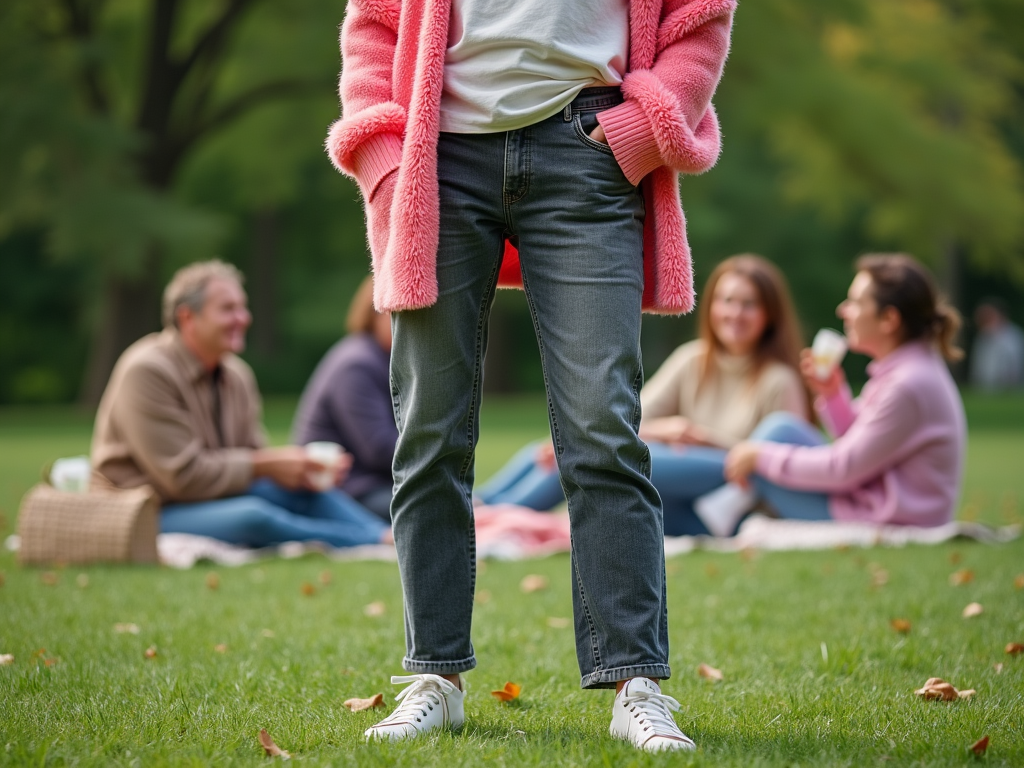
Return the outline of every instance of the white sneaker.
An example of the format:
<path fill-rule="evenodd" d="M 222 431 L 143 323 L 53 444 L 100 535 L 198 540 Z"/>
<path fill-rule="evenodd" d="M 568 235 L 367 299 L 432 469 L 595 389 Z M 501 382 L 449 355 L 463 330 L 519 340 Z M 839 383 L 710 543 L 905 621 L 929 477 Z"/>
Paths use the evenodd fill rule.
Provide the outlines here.
<path fill-rule="evenodd" d="M 610 733 L 614 737 L 631 742 L 636 747 L 646 751 L 675 750 L 695 751 L 695 743 L 682 733 L 676 724 L 671 713 L 680 709 L 680 705 L 675 699 L 661 693 L 659 686 L 650 679 L 637 677 L 629 680 L 615 698 Z"/>
<path fill-rule="evenodd" d="M 696 499 L 693 503 L 694 511 L 712 534 L 718 537 L 728 537 L 734 533 L 739 522 L 746 513 L 752 510 L 757 500 L 756 494 L 751 490 L 743 488 L 733 483 L 726 483 L 720 487 Z"/>
<path fill-rule="evenodd" d="M 462 689 L 440 676 L 431 673 L 405 676 L 392 676 L 391 681 L 393 685 L 408 684 L 408 686 L 395 697 L 400 703 L 390 716 L 365 731 L 366 740 L 397 740 L 411 738 L 440 727 L 457 728 L 464 723 L 464 710 L 465 684 L 460 677 Z"/>

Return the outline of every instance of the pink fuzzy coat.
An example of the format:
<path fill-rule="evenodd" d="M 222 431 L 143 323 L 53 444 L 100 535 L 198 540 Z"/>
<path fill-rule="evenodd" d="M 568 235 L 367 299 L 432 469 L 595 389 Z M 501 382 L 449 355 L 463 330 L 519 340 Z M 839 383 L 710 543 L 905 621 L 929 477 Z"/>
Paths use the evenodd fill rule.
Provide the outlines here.
<path fill-rule="evenodd" d="M 379 311 L 415 309 L 431 305 L 437 298 L 436 258 L 439 224 L 439 200 L 436 161 L 441 97 L 451 0 L 349 0 L 341 35 L 343 65 L 339 88 L 344 116 L 331 127 L 326 148 L 337 167 L 357 180 L 365 200 L 373 265 L 375 305 Z M 629 70 L 622 87 L 625 102 L 598 115 L 614 155 L 629 181 L 641 184 L 647 211 L 644 234 L 644 309 L 670 315 L 692 310 L 694 299 L 692 268 L 678 186 L 678 173 L 701 173 L 714 166 L 720 150 L 719 126 L 711 102 L 727 53 L 735 0 L 631 0 Z M 498 284 L 521 286 L 517 252 L 507 245 Z"/>

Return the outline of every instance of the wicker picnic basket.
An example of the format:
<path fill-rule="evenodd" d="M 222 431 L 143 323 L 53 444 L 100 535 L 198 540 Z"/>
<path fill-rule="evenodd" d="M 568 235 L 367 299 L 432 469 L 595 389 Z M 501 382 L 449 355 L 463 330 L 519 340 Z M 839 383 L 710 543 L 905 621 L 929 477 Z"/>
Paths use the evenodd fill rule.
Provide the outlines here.
<path fill-rule="evenodd" d="M 94 487 L 86 492 L 70 492 L 58 490 L 48 483 L 39 483 L 29 490 L 23 498 L 19 514 L 18 531 L 20 537 L 19 560 L 22 565 L 77 564 L 103 562 L 155 563 L 158 559 L 156 541 L 158 530 L 159 500 L 153 489 L 148 486 L 127 490 Z"/>

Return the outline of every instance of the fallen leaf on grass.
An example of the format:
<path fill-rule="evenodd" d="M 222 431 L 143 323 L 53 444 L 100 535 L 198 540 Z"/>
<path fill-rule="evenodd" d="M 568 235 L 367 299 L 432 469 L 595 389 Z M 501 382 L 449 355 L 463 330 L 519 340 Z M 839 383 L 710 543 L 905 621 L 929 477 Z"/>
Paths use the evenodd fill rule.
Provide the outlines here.
<path fill-rule="evenodd" d="M 964 618 L 971 618 L 982 614 L 984 610 L 981 604 L 976 602 L 972 602 L 963 609 L 962 616 Z"/>
<path fill-rule="evenodd" d="M 32 656 L 32 660 L 37 662 L 41 661 L 46 667 L 50 667 L 54 665 L 58 662 L 58 658 L 47 656 L 46 648 L 40 648 L 34 652 Z"/>
<path fill-rule="evenodd" d="M 973 744 L 970 749 L 974 754 L 980 756 L 984 754 L 988 747 L 990 739 L 988 735 L 985 735 Z"/>
<path fill-rule="evenodd" d="M 552 628 L 560 629 L 568 627 L 570 623 L 570 619 L 563 617 L 547 617 L 547 625 Z"/>
<path fill-rule="evenodd" d="M 380 601 L 374 601 L 364 607 L 363 611 L 365 616 L 372 617 L 378 617 L 383 616 L 386 612 L 386 605 Z"/>
<path fill-rule="evenodd" d="M 521 690 L 521 686 L 512 682 L 506 682 L 505 686 L 500 690 L 491 691 L 491 695 L 503 702 L 508 702 L 519 697 Z"/>
<path fill-rule="evenodd" d="M 220 582 L 219 575 L 215 572 L 211 572 L 206 575 L 205 582 L 206 587 L 212 590 L 216 590 L 220 587 Z"/>
<path fill-rule="evenodd" d="M 348 699 L 343 702 L 344 706 L 353 712 L 357 712 L 371 709 L 383 706 L 383 693 L 378 693 L 369 698 L 354 698 Z"/>
<path fill-rule="evenodd" d="M 871 586 L 876 588 L 886 585 L 889 580 L 889 572 L 878 564 L 876 563 L 869 563 L 868 567 L 871 572 Z"/>
<path fill-rule="evenodd" d="M 475 597 L 475 601 L 479 604 L 485 604 L 490 601 L 491 597 L 490 591 L 486 590 L 481 590 L 476 593 Z"/>
<path fill-rule="evenodd" d="M 47 571 L 40 574 L 40 580 L 44 585 L 51 586 L 56 586 L 59 582 L 59 577 L 57 573 L 52 571 Z"/>
<path fill-rule="evenodd" d="M 1014 584 L 1015 588 L 1019 590 L 1024 589 L 1024 574 L 1018 574 L 1014 580 Z"/>
<path fill-rule="evenodd" d="M 332 574 L 330 570 L 324 570 L 319 574 L 318 578 L 320 582 L 324 587 L 330 584 L 332 580 Z"/>
<path fill-rule="evenodd" d="M 84 573 L 79 573 L 76 578 L 76 583 L 79 588 L 84 588 L 88 587 L 89 583 L 89 579 L 88 575 Z"/>
<path fill-rule="evenodd" d="M 316 594 L 316 588 L 312 584 L 308 582 L 303 582 L 301 586 L 301 593 L 305 596 L 310 597 Z"/>
<path fill-rule="evenodd" d="M 1006 645 L 1005 650 L 1007 654 L 1015 655 L 1020 654 L 1024 651 L 1024 644 L 1017 642 L 1011 642 Z"/>
<path fill-rule="evenodd" d="M 157 657 L 157 650 L 155 646 L 149 646 L 144 652 L 144 657 L 147 659 L 153 659 Z"/>
<path fill-rule="evenodd" d="M 914 691 L 914 694 L 922 697 L 926 700 L 932 700 L 951 701 L 959 699 L 966 699 L 971 697 L 976 693 L 975 689 L 970 689 L 959 691 L 952 685 L 940 678 L 929 678 L 921 689 Z"/>
<path fill-rule="evenodd" d="M 285 760 L 290 759 L 290 754 L 286 751 L 279 748 L 270 736 L 266 729 L 261 729 L 259 735 L 259 742 L 268 757 L 280 757 Z"/>
<path fill-rule="evenodd" d="M 549 584 L 547 577 L 535 574 L 524 576 L 520 584 L 521 591 L 525 593 L 531 593 L 543 590 L 547 588 Z"/>
<path fill-rule="evenodd" d="M 11 654 L 0 654 L 0 666 L 10 665 L 14 663 L 14 656 Z"/>
<path fill-rule="evenodd" d="M 712 680 L 713 681 L 722 681 L 724 677 L 723 673 L 719 670 L 705 663 L 701 663 L 697 669 L 697 673 L 700 677 Z"/>
<path fill-rule="evenodd" d="M 952 586 L 959 586 L 970 583 L 974 580 L 974 573 L 971 569 L 960 569 L 950 574 L 949 579 L 949 584 Z"/>
<path fill-rule="evenodd" d="M 140 633 L 140 628 L 137 624 L 131 623 L 116 623 L 114 626 L 114 631 L 119 634 L 127 633 L 136 635 Z"/>
<path fill-rule="evenodd" d="M 962 559 L 961 553 L 957 551 L 952 551 L 949 555 L 948 559 L 951 564 L 955 565 L 960 563 Z"/>
<path fill-rule="evenodd" d="M 227 644 L 221 643 L 214 646 L 214 650 L 215 652 L 223 654 L 227 652 L 228 648 Z"/>
<path fill-rule="evenodd" d="M 897 632 L 905 635 L 911 631 L 911 622 L 907 619 L 893 619 L 890 623 L 892 628 Z"/>

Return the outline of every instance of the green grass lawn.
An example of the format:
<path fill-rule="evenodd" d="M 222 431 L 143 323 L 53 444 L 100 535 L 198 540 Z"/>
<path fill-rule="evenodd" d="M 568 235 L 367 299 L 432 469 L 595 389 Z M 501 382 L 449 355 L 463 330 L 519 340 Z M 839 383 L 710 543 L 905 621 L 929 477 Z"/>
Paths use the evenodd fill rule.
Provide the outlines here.
<path fill-rule="evenodd" d="M 342 701 L 390 691 L 403 646 L 400 586 L 396 566 L 385 563 L 333 563 L 317 556 L 218 570 L 219 589 L 207 587 L 208 566 L 186 571 L 108 566 L 57 570 L 55 584 L 40 571 L 19 568 L 10 552 L 0 553 L 0 654 L 14 654 L 14 664 L 0 667 L 0 765 L 264 765 L 256 734 L 264 726 L 294 760 L 311 765 L 575 765 L 821 766 L 900 765 L 1024 765 L 1024 657 L 1004 654 L 1007 642 L 1024 642 L 1024 592 L 1013 583 L 1024 570 L 1024 540 L 997 547 L 960 542 L 934 547 L 743 555 L 696 553 L 668 561 L 672 678 L 663 688 L 684 705 L 676 719 L 700 747 L 696 755 L 643 755 L 607 736 L 611 693 L 579 691 L 572 637 L 568 557 L 482 565 L 473 637 L 481 666 L 468 676 L 467 727 L 409 744 L 366 746 L 360 734 L 380 713 L 349 713 Z M 992 524 L 1019 521 L 1024 497 L 1024 398 L 968 399 L 971 439 L 962 515 Z M 87 452 L 91 417 L 73 409 L 0 410 L 0 539 L 14 530 L 18 500 L 52 458 Z M 544 404 L 535 397 L 485 404 L 478 476 L 485 479 L 520 445 L 545 433 Z M 948 704 L 924 702 L 911 693 L 933 675 L 978 692 L 972 699 Z M 294 402 L 273 401 L 267 407 L 267 423 L 275 441 L 285 441 Z M 511 680 L 524 686 L 520 700 L 503 706 L 487 693 Z M 551 583 L 544 591 L 524 595 L 518 585 L 526 574 L 543 574 Z M 722 670 L 725 680 L 716 684 L 696 676 L 702 661 Z M 979 760 L 967 748 L 985 733 L 992 739 L 987 755 Z M 971 569 L 973 581 L 952 587 L 948 576 L 957 569 Z M 980 617 L 961 619 L 962 608 L 975 600 L 985 607 Z M 911 621 L 910 633 L 900 635 L 889 626 L 895 617 Z M 139 634 L 114 632 L 117 623 L 138 624 Z M 364 607 L 383 602 L 383 615 L 367 616 Z"/>

